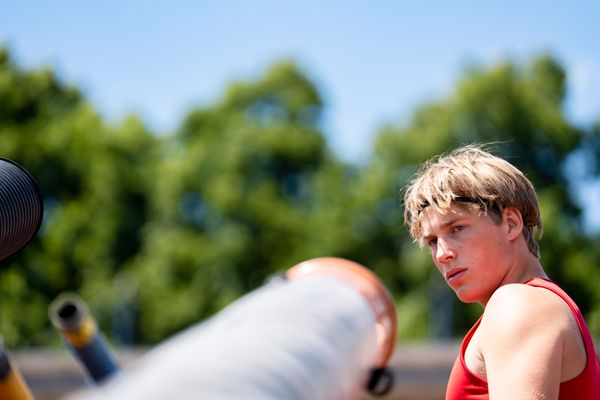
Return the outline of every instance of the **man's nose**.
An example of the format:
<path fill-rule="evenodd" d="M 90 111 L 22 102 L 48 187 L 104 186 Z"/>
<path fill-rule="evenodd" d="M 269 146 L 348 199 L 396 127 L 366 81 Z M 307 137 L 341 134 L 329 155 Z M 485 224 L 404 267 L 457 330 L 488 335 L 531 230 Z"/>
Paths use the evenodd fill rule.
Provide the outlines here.
<path fill-rule="evenodd" d="M 455 254 L 450 244 L 446 241 L 439 239 L 437 244 L 435 257 L 437 262 L 444 264 L 450 261 L 455 258 Z"/>

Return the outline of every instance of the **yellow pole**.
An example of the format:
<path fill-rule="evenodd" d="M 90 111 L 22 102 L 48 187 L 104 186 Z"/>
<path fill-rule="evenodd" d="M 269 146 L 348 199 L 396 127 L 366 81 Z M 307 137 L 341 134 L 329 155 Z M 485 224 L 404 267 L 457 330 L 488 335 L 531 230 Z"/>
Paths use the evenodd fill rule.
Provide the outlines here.
<path fill-rule="evenodd" d="M 0 337 L 0 399 L 5 400 L 34 400 L 34 398 L 28 387 L 20 373 L 11 363 L 9 358 L 5 351 Z"/>
<path fill-rule="evenodd" d="M 32 394 L 29 390 L 24 381 L 21 374 L 13 369 L 9 373 L 7 377 L 0 381 L 0 398 L 7 400 L 33 400 L 34 398 Z"/>

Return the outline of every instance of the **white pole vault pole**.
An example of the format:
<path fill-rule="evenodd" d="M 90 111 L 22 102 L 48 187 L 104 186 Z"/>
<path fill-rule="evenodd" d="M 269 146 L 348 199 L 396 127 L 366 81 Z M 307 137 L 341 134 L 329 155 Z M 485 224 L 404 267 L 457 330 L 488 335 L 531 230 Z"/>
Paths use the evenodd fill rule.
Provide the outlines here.
<path fill-rule="evenodd" d="M 287 271 L 284 279 L 274 280 L 241 298 L 207 321 L 193 326 L 158 345 L 138 361 L 99 387 L 73 395 L 72 400 L 127 399 L 208 399 L 315 400 L 356 399 L 365 388 L 374 372 L 384 368 L 393 351 L 396 337 L 396 317 L 394 304 L 386 288 L 372 272 L 358 264 L 341 258 L 318 258 L 301 263 Z"/>

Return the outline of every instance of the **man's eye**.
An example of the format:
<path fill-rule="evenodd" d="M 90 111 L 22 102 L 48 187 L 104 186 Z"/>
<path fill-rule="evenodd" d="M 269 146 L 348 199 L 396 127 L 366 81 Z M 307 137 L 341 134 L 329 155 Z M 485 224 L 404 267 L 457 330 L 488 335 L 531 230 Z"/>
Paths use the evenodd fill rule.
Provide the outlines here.
<path fill-rule="evenodd" d="M 437 244 L 437 238 L 432 238 L 427 241 L 427 245 L 430 247 L 431 247 Z"/>
<path fill-rule="evenodd" d="M 459 231 L 463 231 L 465 228 L 465 226 L 457 225 L 452 228 L 452 231 L 456 232 Z"/>

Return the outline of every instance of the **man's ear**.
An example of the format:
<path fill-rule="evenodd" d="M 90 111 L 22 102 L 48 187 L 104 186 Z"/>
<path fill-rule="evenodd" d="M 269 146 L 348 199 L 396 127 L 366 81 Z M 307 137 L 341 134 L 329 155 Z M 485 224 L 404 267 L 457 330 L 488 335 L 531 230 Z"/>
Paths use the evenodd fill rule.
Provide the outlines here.
<path fill-rule="evenodd" d="M 513 207 L 503 209 L 503 221 L 507 229 L 507 233 L 510 240 L 514 240 L 520 236 L 522 232 L 523 228 L 523 219 L 521 214 L 519 210 Z"/>

